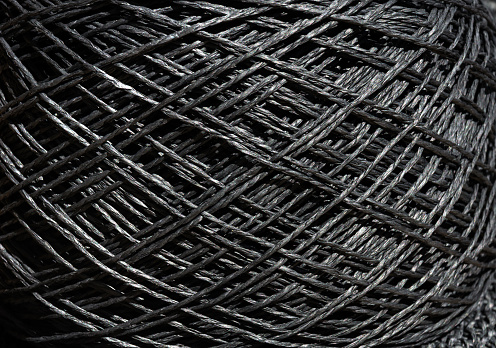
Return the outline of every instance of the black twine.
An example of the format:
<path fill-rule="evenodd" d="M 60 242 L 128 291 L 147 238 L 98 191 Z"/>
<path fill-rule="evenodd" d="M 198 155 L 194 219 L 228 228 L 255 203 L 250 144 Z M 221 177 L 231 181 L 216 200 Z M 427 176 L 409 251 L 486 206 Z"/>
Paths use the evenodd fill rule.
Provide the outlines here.
<path fill-rule="evenodd" d="M 492 279 L 495 267 L 496 169 L 495 134 L 496 101 L 495 20 L 479 0 L 208 0 L 132 1 L 110 0 L 0 0 L 0 318 L 16 335 L 34 343 L 88 347 L 356 347 L 411 345 L 431 342 L 454 327 L 475 307 Z"/>

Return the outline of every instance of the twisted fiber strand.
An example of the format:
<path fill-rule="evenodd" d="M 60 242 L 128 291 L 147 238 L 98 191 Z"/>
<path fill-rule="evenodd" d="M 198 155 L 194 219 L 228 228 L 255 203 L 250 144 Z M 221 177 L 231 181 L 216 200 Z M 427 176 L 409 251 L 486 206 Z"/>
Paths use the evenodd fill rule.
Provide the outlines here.
<path fill-rule="evenodd" d="M 495 284 L 493 281 L 492 286 L 482 299 L 476 304 L 471 312 L 470 316 L 465 319 L 457 326 L 446 335 L 427 346 L 428 348 L 460 346 L 473 347 L 489 347 L 496 344 L 496 338 L 494 330 L 495 314 L 494 306 Z M 493 14 L 496 7 L 496 2 L 491 0 L 484 3 L 492 10 Z"/>
<path fill-rule="evenodd" d="M 493 285 L 480 302 L 467 318 L 459 325 L 448 334 L 437 340 L 423 347 L 426 348 L 445 348 L 461 346 L 462 347 L 493 347 L 496 343 L 496 332 L 494 331 L 496 316 L 495 318 L 494 297 L 494 282 Z"/>
<path fill-rule="evenodd" d="M 495 173 L 494 142 L 495 89 L 494 24 L 488 11 L 476 1 L 232 1 L 228 3 L 217 1 L 110 1 L 0 1 L 0 47 L 0 171 L 0 255 L 1 313 L 17 333 L 31 342 L 129 347 L 212 346 L 381 346 L 429 342 L 459 323 L 484 292 L 494 271 Z"/>

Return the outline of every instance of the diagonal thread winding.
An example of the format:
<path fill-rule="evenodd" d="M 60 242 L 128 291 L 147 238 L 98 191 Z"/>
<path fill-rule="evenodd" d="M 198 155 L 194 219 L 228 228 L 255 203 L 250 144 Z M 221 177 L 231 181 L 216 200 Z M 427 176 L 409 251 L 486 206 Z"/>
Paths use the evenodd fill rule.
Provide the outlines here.
<path fill-rule="evenodd" d="M 484 293 L 495 270 L 496 171 L 495 132 L 496 102 L 495 26 L 491 13 L 477 0 L 315 0 L 151 1 L 91 0 L 82 1 L 0 0 L 0 316 L 22 339 L 41 344 L 116 347 L 305 347 L 359 347 L 413 345 L 432 341 L 458 324 Z"/>

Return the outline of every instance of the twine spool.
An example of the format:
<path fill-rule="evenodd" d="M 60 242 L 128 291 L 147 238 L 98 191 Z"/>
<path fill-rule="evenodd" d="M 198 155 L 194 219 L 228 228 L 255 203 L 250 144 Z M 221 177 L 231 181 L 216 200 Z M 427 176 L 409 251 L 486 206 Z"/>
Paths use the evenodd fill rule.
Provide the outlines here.
<path fill-rule="evenodd" d="M 343 347 L 413 345 L 431 341 L 461 321 L 486 288 L 494 272 L 495 192 L 495 27 L 492 17 L 479 1 L 312 0 L 176 1 L 30 1 L 0 0 L 0 317 L 20 337 L 35 343 L 89 347 L 259 347 Z"/>

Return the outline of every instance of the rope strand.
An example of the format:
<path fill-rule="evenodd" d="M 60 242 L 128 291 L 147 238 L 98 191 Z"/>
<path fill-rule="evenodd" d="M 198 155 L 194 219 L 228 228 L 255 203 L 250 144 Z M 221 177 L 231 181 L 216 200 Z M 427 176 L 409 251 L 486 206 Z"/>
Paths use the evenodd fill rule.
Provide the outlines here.
<path fill-rule="evenodd" d="M 0 0 L 0 165 L 0 318 L 20 337 L 32 343 L 89 347 L 261 347 L 359 347 L 415 345 L 431 342 L 461 322 L 477 304 L 491 282 L 495 270 L 496 174 L 495 129 L 496 105 L 495 28 L 492 15 L 480 1 L 448 0 L 314 0 L 151 1 L 97 0 L 78 1 Z"/>

